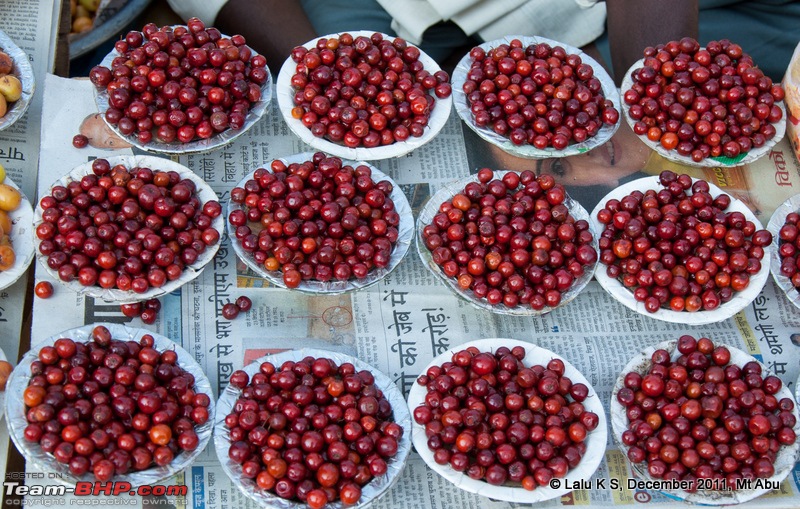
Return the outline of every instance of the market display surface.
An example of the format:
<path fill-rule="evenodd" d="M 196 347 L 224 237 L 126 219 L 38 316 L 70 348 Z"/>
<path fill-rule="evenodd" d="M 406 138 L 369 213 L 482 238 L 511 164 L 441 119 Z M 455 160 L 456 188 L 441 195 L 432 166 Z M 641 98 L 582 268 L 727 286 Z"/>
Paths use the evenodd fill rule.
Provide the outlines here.
<path fill-rule="evenodd" d="M 193 18 L 185 27 L 146 27 L 126 34 L 86 82 L 47 77 L 45 115 L 60 127 L 43 135 L 36 215 L 28 222 L 15 216 L 26 208 L 24 195 L 0 184 L 0 261 L 10 245 L 24 262 L 26 237 L 41 259 L 34 286 L 33 345 L 14 369 L 0 362 L 0 383 L 10 438 L 32 471 L 79 489 L 65 495 L 71 503 L 96 481 L 131 488 L 106 500 L 144 504 L 146 494 L 194 507 L 480 507 L 489 504 L 595 505 L 670 504 L 676 498 L 698 503 L 794 508 L 798 498 L 796 379 L 800 320 L 797 315 L 798 203 L 787 195 L 797 179 L 785 167 L 796 162 L 781 139 L 786 122 L 782 92 L 735 43 L 681 40 L 648 49 L 620 95 L 600 66 L 579 50 L 541 38 L 506 38 L 481 45 L 466 54 L 452 80 L 422 51 L 402 39 L 365 31 L 329 35 L 294 48 L 273 90 L 267 63 L 237 35 L 229 37 Z M 621 176 L 623 156 L 637 152 L 616 136 L 620 113 L 662 153 L 687 165 L 723 165 L 715 171 L 679 169 L 655 155 Z M 100 148 L 81 128 L 98 111 L 120 137 Z M 540 159 L 508 172 L 477 140 L 467 128 L 518 158 Z M 592 182 L 580 182 L 580 163 L 591 163 Z M 140 149 L 172 155 L 170 159 L 136 155 Z M 420 257 L 404 257 L 414 236 Z M 207 448 L 213 426 L 215 455 Z"/>

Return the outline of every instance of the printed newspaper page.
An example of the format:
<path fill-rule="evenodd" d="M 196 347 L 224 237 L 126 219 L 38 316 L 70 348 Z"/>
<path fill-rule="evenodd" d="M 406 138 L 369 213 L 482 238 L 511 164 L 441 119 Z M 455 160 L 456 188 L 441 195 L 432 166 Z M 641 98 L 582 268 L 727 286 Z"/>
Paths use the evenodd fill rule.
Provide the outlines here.
<path fill-rule="evenodd" d="M 742 348 L 767 364 L 792 391 L 800 371 L 796 361 L 800 346 L 790 339 L 800 328 L 800 315 L 771 280 L 753 303 L 730 320 L 698 328 L 666 323 L 633 313 L 612 298 L 594 281 L 574 301 L 546 316 L 531 318 L 509 318 L 476 308 L 458 298 L 429 273 L 412 247 L 399 268 L 379 283 L 361 292 L 334 296 L 311 296 L 274 287 L 248 270 L 237 258 L 226 237 L 218 254 L 198 279 L 164 298 L 158 321 L 148 329 L 167 335 L 197 358 L 218 394 L 234 370 L 262 356 L 290 347 L 317 347 L 355 355 L 389 375 L 406 395 L 423 368 L 439 353 L 473 339 L 493 337 L 526 340 L 563 355 L 587 377 L 607 406 L 616 377 L 635 351 L 685 333 L 708 337 Z M 406 157 L 375 164 L 402 185 L 415 213 L 440 186 L 487 166 L 507 168 L 506 163 L 478 150 L 469 150 L 473 142 L 455 115 L 437 139 Z M 74 149 L 69 142 L 84 120 L 95 113 L 91 84 L 85 80 L 66 80 L 50 76 L 47 81 L 45 116 L 60 129 L 44 131 L 39 192 L 45 192 L 53 181 L 90 158 L 132 153 L 130 149 Z M 274 158 L 308 150 L 289 131 L 274 106 L 265 119 L 231 145 L 210 154 L 179 157 L 180 161 L 207 181 L 223 201 L 243 176 Z M 609 189 L 634 175 L 656 174 L 664 160 L 650 160 L 637 139 L 632 143 L 598 148 L 599 155 L 579 156 L 568 161 L 522 162 L 522 166 L 556 174 L 590 211 Z M 799 166 L 783 142 L 766 158 L 746 169 L 725 170 L 707 177 L 759 206 L 759 216 L 765 221 L 772 209 L 800 186 Z M 381 508 L 509 508 L 511 504 L 493 501 L 459 490 L 427 467 L 413 451 L 401 481 L 375 505 Z M 33 343 L 68 328 L 98 321 L 124 322 L 143 327 L 142 322 L 122 317 L 117 305 L 82 297 L 53 281 L 57 291 L 50 300 L 35 299 L 34 316 L 54 318 L 33 320 Z M 188 496 L 173 500 L 178 507 L 223 509 L 254 506 L 224 474 L 211 444 L 194 465 L 163 485 L 186 484 Z M 593 480 L 618 479 L 624 487 L 577 491 L 541 505 L 628 505 L 642 502 L 665 508 L 675 501 L 657 492 L 628 490 L 624 480 L 634 475 L 609 434 L 608 451 Z M 800 503 L 799 471 L 784 481 L 781 490 L 751 502 L 748 507 L 797 507 Z M 606 174 L 589 182 L 581 181 L 580 165 L 592 163 L 592 157 L 605 157 L 613 150 L 617 164 L 625 163 L 623 153 L 639 161 L 637 170 L 609 168 Z M 252 297 L 253 309 L 230 321 L 221 316 L 221 306 L 241 295 Z M 40 265 L 36 266 L 37 281 L 50 278 Z M 778 166 L 779 152 L 786 156 Z M 747 178 L 735 180 L 738 171 Z M 127 497 L 113 501 L 128 504 Z"/>
<path fill-rule="evenodd" d="M 36 83 L 42 84 L 46 74 L 52 70 L 60 1 L 28 0 L 24 1 L 0 0 L 0 29 L 9 37 L 28 55 Z M 6 169 L 8 177 L 12 179 L 29 199 L 34 200 L 38 161 L 43 91 L 38 86 L 26 114 L 12 126 L 0 132 L 0 164 Z M 11 363 L 16 364 L 18 353 L 28 275 L 27 271 L 17 282 L 0 292 L 0 347 Z M 0 458 L 0 478 L 5 479 L 7 451 L 10 444 L 6 425 L 0 428 Z"/>

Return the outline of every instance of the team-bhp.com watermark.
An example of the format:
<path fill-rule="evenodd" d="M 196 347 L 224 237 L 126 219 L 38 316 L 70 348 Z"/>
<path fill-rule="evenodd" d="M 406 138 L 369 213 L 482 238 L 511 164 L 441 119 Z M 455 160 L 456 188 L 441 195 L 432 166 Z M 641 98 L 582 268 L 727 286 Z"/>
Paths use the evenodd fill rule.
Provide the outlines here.
<path fill-rule="evenodd" d="M 85 481 L 77 482 L 74 487 L 57 484 L 41 484 L 36 481 L 45 479 L 44 474 L 26 473 L 24 485 L 21 477 L 9 478 L 3 482 L 3 498 L 12 505 L 36 505 L 48 507 L 64 506 L 63 497 L 70 495 L 75 496 L 69 500 L 69 505 L 152 505 L 171 504 L 175 502 L 175 497 L 184 498 L 188 495 L 188 487 L 184 485 L 155 485 L 133 486 L 127 482 L 93 482 Z M 60 474 L 49 474 L 49 480 Z M 169 499 L 152 497 L 171 497 Z"/>

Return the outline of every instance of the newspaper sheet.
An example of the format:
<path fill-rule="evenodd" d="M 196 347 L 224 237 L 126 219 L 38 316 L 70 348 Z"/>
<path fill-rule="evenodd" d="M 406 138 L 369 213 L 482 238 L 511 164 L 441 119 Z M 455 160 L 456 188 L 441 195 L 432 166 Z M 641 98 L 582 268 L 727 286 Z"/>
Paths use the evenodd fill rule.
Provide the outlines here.
<path fill-rule="evenodd" d="M 0 0 L 0 28 L 29 56 L 36 83 L 42 85 L 46 75 L 53 67 L 56 35 L 59 16 L 60 2 L 41 0 L 27 0 L 23 2 L 8 0 Z M 44 94 L 40 88 L 36 91 L 26 114 L 11 127 L 0 132 L 0 163 L 5 167 L 7 174 L 23 191 L 31 199 L 35 196 L 41 123 L 42 99 Z M 28 277 L 26 273 L 14 284 L 0 292 L 0 347 L 8 359 L 15 365 L 19 350 L 20 333 L 23 319 L 23 310 Z M 1 426 L 0 431 L 0 457 L 6 458 L 10 443 L 6 426 Z M 0 464 L 0 478 L 5 478 L 6 464 L 4 459 Z"/>
<path fill-rule="evenodd" d="M 377 285 L 351 295 L 311 296 L 276 288 L 249 272 L 236 257 L 226 237 L 216 258 L 196 281 L 161 299 L 163 307 L 157 322 L 151 328 L 187 348 L 204 368 L 218 394 L 234 370 L 265 354 L 289 347 L 310 346 L 354 354 L 391 376 L 406 394 L 423 367 L 440 352 L 470 340 L 488 337 L 509 337 L 532 342 L 566 357 L 587 377 L 607 406 L 615 379 L 634 351 L 685 333 L 709 337 L 741 348 L 763 361 L 793 390 L 799 374 L 800 315 L 771 280 L 755 302 L 731 319 L 712 325 L 693 327 L 661 322 L 632 312 L 615 301 L 594 281 L 566 307 L 538 318 L 508 318 L 480 310 L 454 296 L 426 270 L 413 248 L 397 270 Z M 508 167 L 512 164 L 478 149 L 455 115 L 435 141 L 405 157 L 375 164 L 401 184 L 415 211 L 442 185 L 474 172 L 481 166 Z M 39 185 L 41 195 L 51 183 L 87 159 L 132 152 L 128 150 L 73 149 L 69 141 L 83 121 L 95 112 L 91 84 L 87 81 L 47 77 L 44 113 L 50 124 L 60 126 L 43 133 Z M 277 157 L 308 150 L 290 133 L 274 106 L 265 118 L 234 143 L 211 154 L 177 158 L 206 180 L 223 200 L 245 174 Z M 657 174 L 667 163 L 650 155 L 639 140 L 626 143 L 622 134 L 612 147 L 560 162 L 523 162 L 526 167 L 555 173 L 590 211 L 603 195 L 621 181 L 645 174 Z M 776 205 L 800 188 L 800 167 L 786 144 L 780 142 L 767 158 L 748 168 L 721 171 L 702 175 L 752 204 L 764 223 Z M 414 452 L 400 482 L 375 506 L 382 508 L 506 508 L 512 504 L 493 501 L 459 490 L 428 468 Z M 140 320 L 123 318 L 118 306 L 79 296 L 55 282 L 55 296 L 34 302 L 33 343 L 65 329 L 98 321 L 127 322 L 142 327 Z M 223 509 L 253 506 L 224 474 L 210 445 L 192 468 L 162 484 L 186 484 L 188 496 L 171 500 L 178 507 Z M 676 503 L 658 492 L 604 489 L 577 491 L 541 506 L 650 504 L 661 508 Z M 776 491 L 747 505 L 755 507 L 797 507 L 800 503 L 800 469 Z M 625 479 L 633 475 L 609 434 L 608 450 L 593 479 Z M 221 317 L 221 306 L 241 295 L 253 298 L 253 310 L 231 321 Z M 588 163 L 603 168 L 603 175 L 583 183 L 579 167 Z M 107 500 L 110 505 L 135 503 L 125 496 Z M 37 265 L 37 280 L 49 278 L 41 266 Z M 612 164 L 601 164 L 613 150 Z M 625 161 L 632 170 L 620 169 Z M 137 499 L 143 506 L 151 501 Z"/>

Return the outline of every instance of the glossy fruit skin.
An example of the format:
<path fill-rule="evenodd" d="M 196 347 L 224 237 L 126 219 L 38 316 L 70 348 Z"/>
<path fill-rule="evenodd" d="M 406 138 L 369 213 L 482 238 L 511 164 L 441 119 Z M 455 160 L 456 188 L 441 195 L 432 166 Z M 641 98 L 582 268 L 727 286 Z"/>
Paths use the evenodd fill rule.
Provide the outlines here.
<path fill-rule="evenodd" d="M 760 364 L 752 361 L 741 367 L 730 363 L 732 353 L 725 345 L 716 346 L 709 338 L 698 338 L 685 334 L 677 341 L 677 351 L 671 355 L 665 350 L 657 350 L 651 355 L 650 364 L 642 367 L 642 373 L 624 374 L 625 380 L 641 377 L 643 385 L 628 384 L 616 393 L 616 401 L 621 404 L 627 417 L 627 429 L 621 436 L 629 460 L 635 463 L 645 463 L 651 478 L 710 479 L 716 481 L 715 489 L 739 489 L 733 481 L 739 476 L 747 478 L 770 477 L 774 471 L 773 464 L 781 446 L 793 444 L 796 438 L 792 429 L 795 424 L 794 416 L 783 421 L 779 416 L 794 412 L 794 401 L 784 397 L 784 410 L 773 397 L 771 405 L 766 402 L 763 387 L 776 392 L 780 389 L 780 380 L 774 376 L 762 377 Z M 653 390 L 655 378 L 666 388 L 660 392 Z M 755 405 L 755 393 L 764 404 Z"/>
<path fill-rule="evenodd" d="M 729 40 L 711 41 L 703 49 L 695 39 L 684 38 L 680 40 L 645 48 L 643 65 L 631 71 L 632 86 L 623 92 L 623 99 L 629 107 L 628 113 L 635 133 L 645 135 L 663 149 L 673 151 L 698 163 L 709 157 L 737 158 L 741 154 L 762 146 L 775 135 L 775 123 L 781 120 L 783 113 L 776 104 L 784 98 L 784 89 L 764 75 L 749 55 L 741 51 L 741 47 Z"/>
<path fill-rule="evenodd" d="M 261 100 L 262 88 L 269 76 L 265 57 L 253 53 L 242 36 L 223 37 L 215 27 L 194 31 L 166 26 L 158 29 L 149 24 L 142 32 L 132 31 L 127 34 L 125 43 L 119 42 L 115 47 L 119 56 L 112 61 L 111 68 L 96 65 L 90 73 L 90 79 L 97 88 L 107 93 L 109 105 L 104 117 L 123 135 L 136 138 L 139 143 L 146 145 L 154 141 L 170 144 L 184 144 L 209 138 L 222 131 L 243 129 L 248 112 Z M 203 23 L 193 17 L 187 24 Z"/>
<path fill-rule="evenodd" d="M 73 137 L 72 143 L 75 148 L 84 148 L 88 145 L 89 141 L 87 137 L 82 134 L 78 134 Z"/>
<path fill-rule="evenodd" d="M 400 38 L 388 39 L 377 33 L 370 37 L 360 36 L 353 38 L 348 34 L 323 40 L 329 47 L 319 47 L 322 41 L 310 49 L 299 46 L 292 49 L 291 56 L 296 65 L 291 81 L 294 106 L 290 114 L 309 129 L 314 136 L 351 148 L 374 148 L 404 141 L 410 137 L 419 137 L 424 134 L 433 109 L 437 106 L 438 99 L 444 99 L 451 94 L 449 76 L 443 70 L 433 73 L 425 69 L 418 49 Z"/>
<path fill-rule="evenodd" d="M 221 313 L 224 318 L 228 320 L 233 320 L 238 316 L 239 312 L 239 308 L 235 304 L 231 303 L 226 303 L 228 304 L 223 305 Z"/>
<path fill-rule="evenodd" d="M 58 338 L 53 345 L 41 348 L 31 370 L 32 377 L 23 395 L 28 423 L 25 438 L 54 453 L 58 462 L 69 463 L 72 473 L 78 475 L 91 470 L 98 481 L 106 481 L 117 475 L 168 465 L 178 452 L 196 450 L 199 442 L 194 423 L 181 416 L 207 410 L 211 399 L 205 394 L 197 392 L 194 376 L 183 369 L 177 362 L 177 354 L 171 350 L 160 352 L 154 349 L 154 337 L 144 333 L 138 342 L 113 338 L 108 328 L 96 325 L 86 343 L 66 338 Z M 35 375 L 40 369 L 36 364 L 46 366 L 47 376 Z"/>
<path fill-rule="evenodd" d="M 54 291 L 53 285 L 49 282 L 45 281 L 40 281 L 42 282 L 37 283 L 34 288 L 36 296 L 43 299 L 47 299 L 53 295 Z"/>
<path fill-rule="evenodd" d="M 548 149 L 563 150 L 570 144 L 581 143 L 596 136 L 603 126 L 616 124 L 619 120 L 619 113 L 613 103 L 604 96 L 600 79 L 594 75 L 594 69 L 577 54 L 567 54 L 562 47 L 552 47 L 546 43 L 535 43 L 525 46 L 518 38 L 485 50 L 476 47 L 470 53 L 470 65 L 462 88 L 472 115 L 472 120 L 477 127 L 509 139 L 513 145 L 531 145 L 540 150 Z"/>
<path fill-rule="evenodd" d="M 564 188 L 550 175 L 535 176 L 530 170 L 521 173 L 507 172 L 499 179 L 491 169 L 483 168 L 478 173 L 477 182 L 469 182 L 460 192 L 440 205 L 430 224 L 423 226 L 421 238 L 443 276 L 454 280 L 460 290 L 489 305 L 511 308 L 530 308 L 537 312 L 557 307 L 586 273 L 593 267 L 597 260 L 594 238 L 587 221 L 577 219 L 570 213 L 568 197 Z"/>
<path fill-rule="evenodd" d="M 474 346 L 454 353 L 450 361 L 432 366 L 416 381 L 427 388 L 426 400 L 413 411 L 414 420 L 424 428 L 428 447 L 433 453 L 434 461 L 492 485 L 503 485 L 510 480 L 530 490 L 547 483 L 553 476 L 562 477 L 578 465 L 585 451 L 587 434 L 596 429 L 600 417 L 585 408 L 582 402 L 589 393 L 588 387 L 580 383 L 573 384 L 564 374 L 565 364 L 559 359 L 554 359 L 545 366 L 535 365 L 528 367 L 524 364 L 526 350 L 518 346 L 512 349 L 502 346 L 491 352 L 483 352 Z"/>
<path fill-rule="evenodd" d="M 600 260 L 606 267 L 607 276 L 619 280 L 651 314 L 665 308 L 677 312 L 713 311 L 731 300 L 736 293 L 745 290 L 753 277 L 761 271 L 765 248 L 773 239 L 768 230 L 758 230 L 741 212 L 728 210 L 732 199 L 724 193 L 711 197 L 708 181 L 691 179 L 687 174 L 678 175 L 668 170 L 659 174 L 659 182 L 663 189 L 637 190 L 619 200 L 608 200 L 597 214 L 597 219 L 604 227 L 600 240 Z"/>
<path fill-rule="evenodd" d="M 369 371 L 359 371 L 350 363 L 336 364 L 332 359 L 307 357 L 297 361 L 287 361 L 279 366 L 264 361 L 252 376 L 241 370 L 232 374 L 229 383 L 241 391 L 231 411 L 223 420 L 232 437 L 228 455 L 231 460 L 242 465 L 242 472 L 255 479 L 258 487 L 286 499 L 307 503 L 311 507 L 341 500 L 349 505 L 360 501 L 362 487 L 387 472 L 387 466 L 398 453 L 398 443 L 405 430 L 392 419 L 392 408 Z M 310 500 L 314 492 L 319 500 Z"/>
<path fill-rule="evenodd" d="M 341 281 L 364 280 L 375 270 L 388 267 L 399 236 L 400 216 L 392 199 L 393 185 L 390 181 L 373 179 L 371 167 L 364 165 L 349 166 L 339 158 L 316 152 L 309 161 L 287 164 L 280 160 L 271 161 L 270 170 L 261 167 L 240 187 L 231 191 L 232 209 L 228 217 L 228 222 L 243 250 L 268 272 L 281 272 L 284 286 L 295 289 L 304 281 L 316 281 L 333 284 Z"/>
<path fill-rule="evenodd" d="M 252 301 L 249 297 L 241 296 L 236 299 L 235 303 L 239 310 L 243 312 L 247 312 L 251 309 L 252 305 Z"/>

